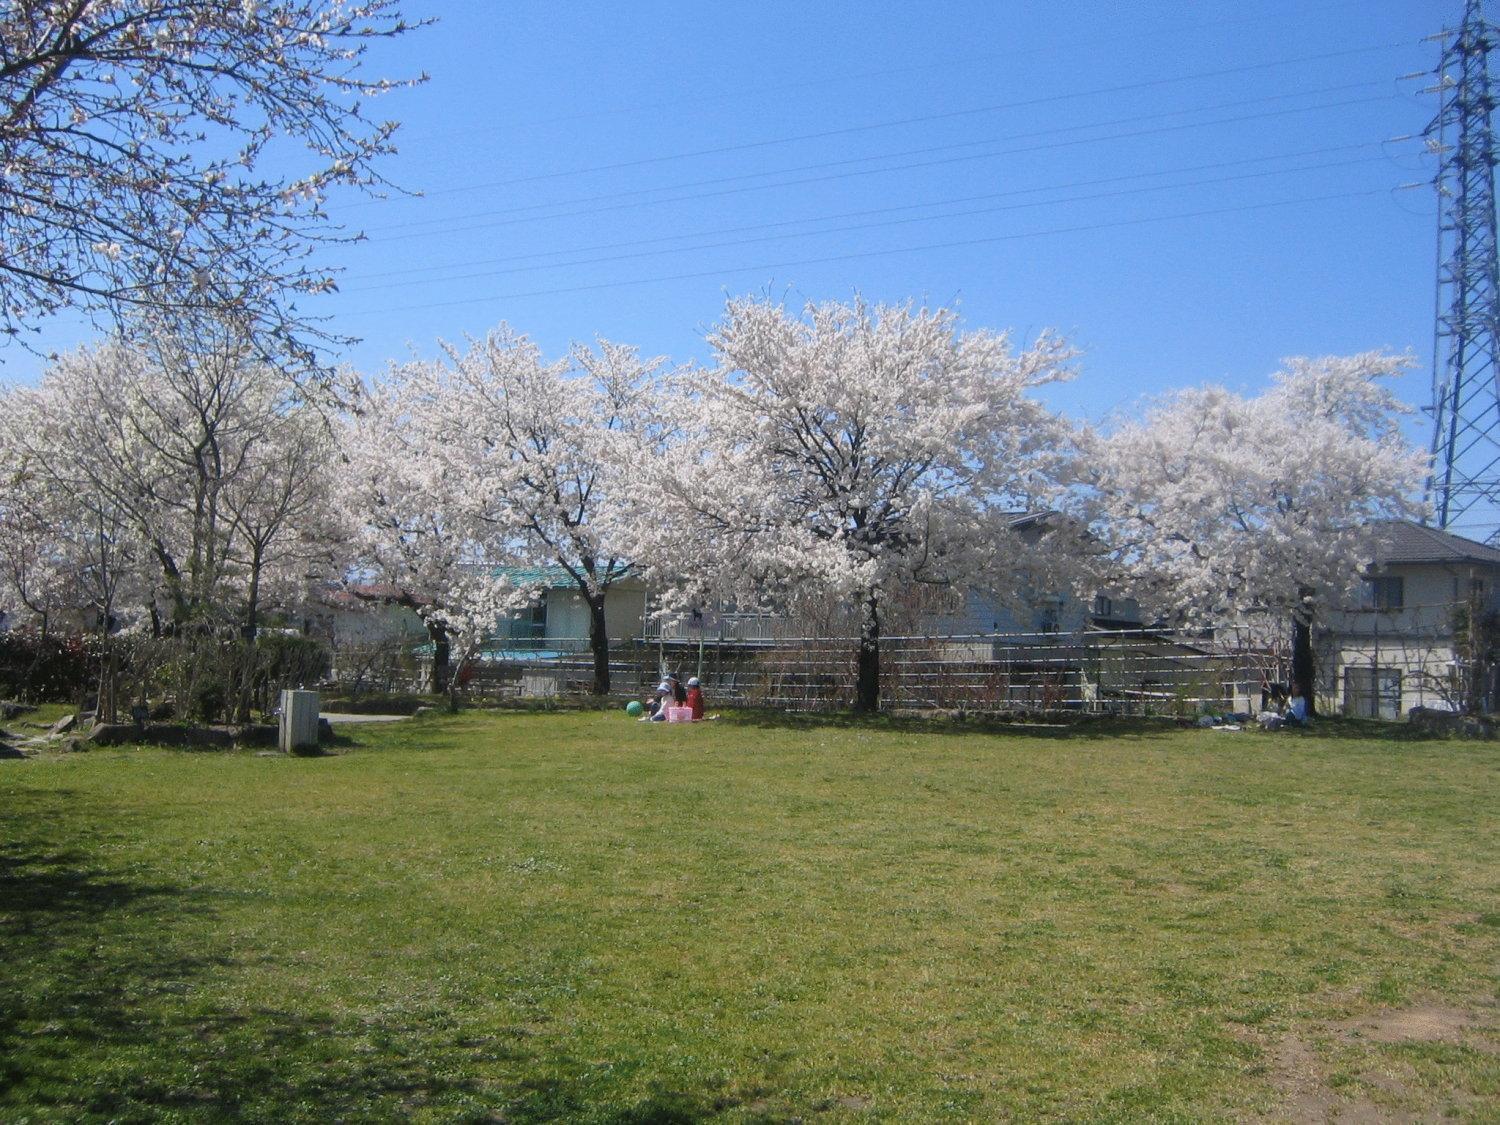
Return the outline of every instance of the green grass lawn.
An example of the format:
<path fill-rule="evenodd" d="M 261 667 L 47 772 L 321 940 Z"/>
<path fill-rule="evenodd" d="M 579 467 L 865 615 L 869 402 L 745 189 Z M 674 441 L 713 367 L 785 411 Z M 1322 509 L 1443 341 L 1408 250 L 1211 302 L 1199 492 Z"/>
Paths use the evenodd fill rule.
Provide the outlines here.
<path fill-rule="evenodd" d="M 1373 727 L 1327 728 L 1333 736 L 1104 728 L 1071 732 L 738 719 L 689 727 L 637 724 L 615 714 L 467 714 L 356 728 L 334 756 L 305 759 L 147 750 L 95 751 L 0 765 L 0 1119 L 687 1121 L 1034 1119 L 1315 1119 L 1342 1110 L 1494 1121 L 1500 1114 L 1496 967 L 1500 960 L 1499 750 L 1492 744 L 1396 740 Z"/>

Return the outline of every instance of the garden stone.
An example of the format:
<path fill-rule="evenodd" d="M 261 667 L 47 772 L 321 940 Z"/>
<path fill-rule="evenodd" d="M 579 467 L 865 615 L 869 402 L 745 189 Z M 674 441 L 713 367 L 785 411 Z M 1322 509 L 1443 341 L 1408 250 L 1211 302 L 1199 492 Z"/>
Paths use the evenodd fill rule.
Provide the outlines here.
<path fill-rule="evenodd" d="M 63 717 L 57 720 L 49 729 L 49 733 L 54 736 L 62 735 L 74 729 L 79 719 L 79 715 L 75 713 Z"/>
<path fill-rule="evenodd" d="M 15 701 L 0 701 L 0 721 L 9 721 L 36 709 L 33 706 Z"/>
<path fill-rule="evenodd" d="M 0 741 L 0 760 L 24 760 L 27 756 L 20 749 Z"/>

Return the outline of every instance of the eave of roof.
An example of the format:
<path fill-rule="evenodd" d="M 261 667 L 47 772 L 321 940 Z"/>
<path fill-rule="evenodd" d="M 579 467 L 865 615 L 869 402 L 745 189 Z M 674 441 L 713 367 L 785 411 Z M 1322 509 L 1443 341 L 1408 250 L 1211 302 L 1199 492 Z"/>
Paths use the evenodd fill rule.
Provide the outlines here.
<path fill-rule="evenodd" d="M 1500 566 L 1500 549 L 1436 528 L 1427 526 L 1408 520 L 1382 521 L 1377 525 L 1383 541 L 1376 550 L 1376 562 L 1380 565 L 1391 565 L 1429 563 L 1471 563 Z"/>

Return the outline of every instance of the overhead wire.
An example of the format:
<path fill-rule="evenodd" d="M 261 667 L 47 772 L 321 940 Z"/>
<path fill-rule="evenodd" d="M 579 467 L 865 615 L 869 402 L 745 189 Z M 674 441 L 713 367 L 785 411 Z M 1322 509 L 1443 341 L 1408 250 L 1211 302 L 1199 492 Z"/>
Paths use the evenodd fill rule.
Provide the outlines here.
<path fill-rule="evenodd" d="M 1379 148 L 1384 159 L 1387 141 L 1375 141 L 1338 146 L 1327 146 L 1287 153 L 1132 173 L 1089 180 L 1055 183 L 1033 187 L 804 217 L 576 247 L 565 250 L 545 251 L 360 274 L 366 280 L 428 274 L 564 255 L 622 249 L 655 244 L 857 218 L 895 212 L 981 202 L 1027 194 L 1068 190 L 1146 178 L 1210 171 L 1274 161 L 1302 159 Z M 365 291 L 368 286 L 342 287 L 345 292 Z"/>
<path fill-rule="evenodd" d="M 440 302 L 348 311 L 342 315 L 352 317 L 386 315 L 396 312 L 427 311 L 543 296 L 567 295 L 684 280 L 695 280 L 732 274 L 865 259 L 938 250 L 966 248 L 1034 238 L 1092 232 L 1187 219 L 1249 212 L 1302 204 L 1370 197 L 1385 194 L 1383 189 L 1337 193 L 1261 203 L 1112 221 L 926 244 L 703 270 L 661 276 L 487 295 Z"/>
<path fill-rule="evenodd" d="M 597 165 L 440 189 L 422 194 L 427 197 L 508 187 L 560 178 L 568 178 L 716 155 L 723 155 L 809 141 L 818 141 L 868 132 L 1015 110 L 1035 108 L 1073 100 L 1126 93 L 1195 81 L 1218 78 L 1393 49 L 1408 44 L 1396 42 L 1365 46 L 1215 70 L 1067 92 L 989 105 L 881 121 L 728 145 L 718 146 Z M 371 200 L 360 205 L 374 205 L 383 201 Z"/>
<path fill-rule="evenodd" d="M 436 283 L 474 280 L 523 273 L 599 264 L 749 245 L 796 238 L 807 238 L 996 213 L 1070 203 L 1085 202 L 1193 187 L 1225 184 L 1294 173 L 1325 170 L 1383 161 L 1383 155 L 1366 158 L 1173 183 L 1148 185 L 1134 188 L 970 209 L 963 211 L 862 223 L 811 231 L 786 233 L 566 261 L 528 265 L 478 273 L 448 275 L 432 280 Z M 350 292 L 364 292 L 409 287 L 410 282 L 392 281 L 346 289 Z M 1023 189 L 1009 194 L 1034 193 L 1044 189 Z"/>
<path fill-rule="evenodd" d="M 387 225 L 365 235 L 366 242 L 386 242 L 487 229 L 520 223 L 586 216 L 618 210 L 700 200 L 922 168 L 938 167 L 999 157 L 1142 137 L 1353 106 L 1387 100 L 1383 97 L 1349 100 L 1109 134 L 1001 149 L 996 151 L 780 181 L 768 184 L 753 184 L 657 199 L 633 199 L 629 197 L 757 177 L 768 173 L 753 173 L 748 176 L 726 177 L 671 186 L 597 195 L 472 213 L 468 215 Z M 1073 130 L 1181 115 L 1184 110 L 1079 126 Z M 597 203 L 606 205 L 540 215 L 524 214 L 545 208 Z M 1053 135 L 1062 130 L 1055 129 L 1014 135 L 989 142 Z M 450 223 L 432 230 L 413 231 L 409 228 Z M 386 231 L 408 232 L 391 234 Z"/>
<path fill-rule="evenodd" d="M 529 128 L 623 114 L 635 114 L 658 109 L 679 109 L 686 105 L 716 103 L 744 98 L 744 88 L 738 88 L 717 94 L 704 94 L 700 89 L 689 96 L 678 96 L 666 100 L 622 106 L 493 126 L 422 134 L 415 140 L 445 140 L 460 137 L 471 139 L 476 131 L 495 132 L 508 128 Z M 926 63 L 838 74 L 797 82 L 778 82 L 771 85 L 772 92 L 792 91 L 920 72 L 1012 58 L 1014 52 L 992 52 L 980 55 L 964 56 Z M 1092 38 L 1070 38 L 1066 46 L 1047 53 L 1073 52 L 1081 48 L 1104 45 L 1116 46 L 1123 42 L 1155 36 L 1154 31 L 1143 31 L 1134 35 L 1111 35 Z M 1201 23 L 1199 30 L 1212 30 L 1276 20 L 1285 20 L 1285 16 L 1271 11 L 1255 15 Z M 1324 0 L 1321 9 L 1362 6 L 1367 0 Z M 756 94 L 764 93 L 766 87 L 756 87 Z M 1377 46 L 1367 50 L 1383 49 Z"/>

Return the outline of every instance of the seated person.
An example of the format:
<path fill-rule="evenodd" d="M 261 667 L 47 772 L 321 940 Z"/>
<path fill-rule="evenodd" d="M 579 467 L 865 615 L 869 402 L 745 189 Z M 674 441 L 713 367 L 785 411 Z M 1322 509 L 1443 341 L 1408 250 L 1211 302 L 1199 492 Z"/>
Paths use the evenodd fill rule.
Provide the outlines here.
<path fill-rule="evenodd" d="M 1293 693 L 1285 712 L 1285 718 L 1288 723 L 1295 725 L 1305 725 L 1308 721 L 1308 705 L 1307 700 L 1299 685 L 1293 687 Z"/>
<path fill-rule="evenodd" d="M 657 699 L 655 707 L 649 717 L 652 722 L 666 722 L 668 718 L 668 708 L 674 705 L 673 695 L 671 686 L 664 680 L 656 690 Z"/>
<path fill-rule="evenodd" d="M 687 681 L 686 704 L 691 710 L 693 721 L 701 721 L 704 717 L 705 704 L 700 681 L 697 677 L 692 677 Z"/>

